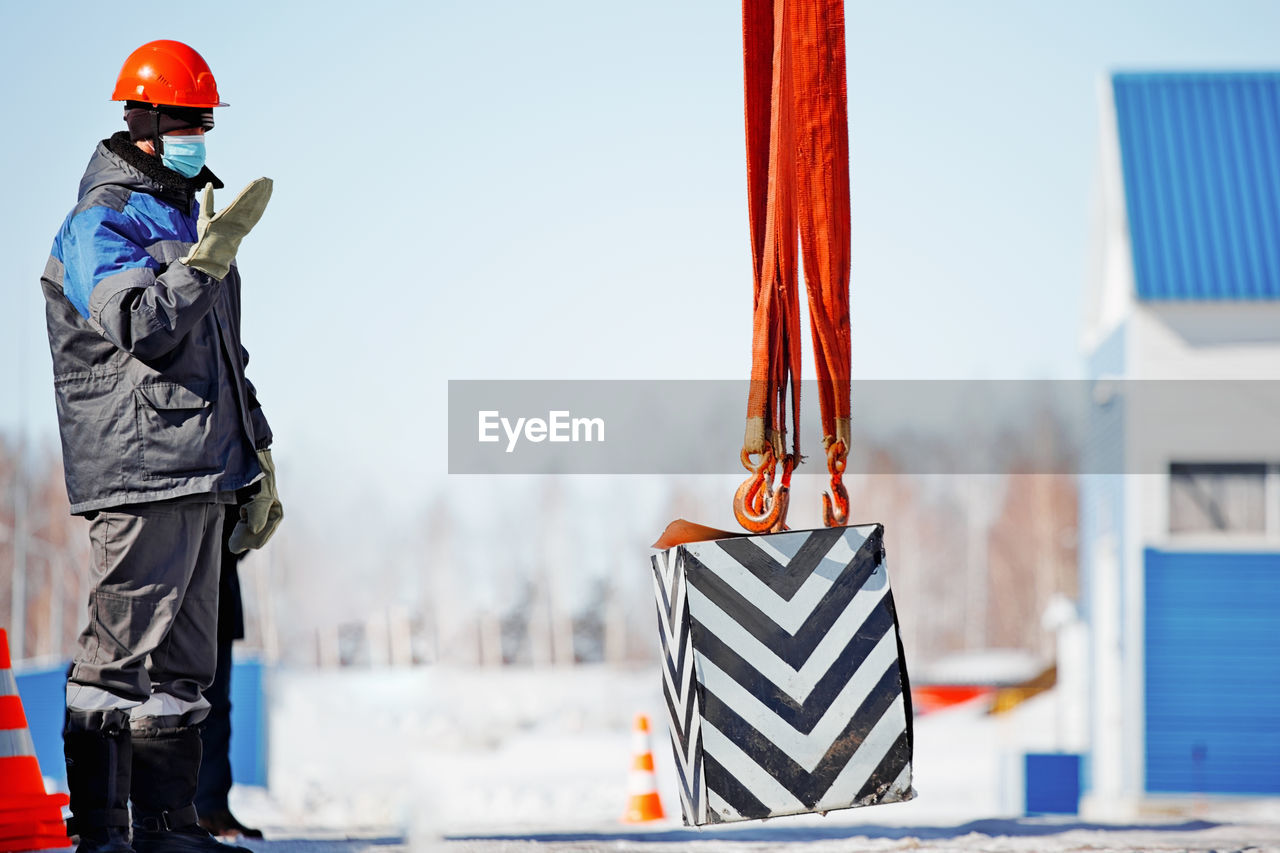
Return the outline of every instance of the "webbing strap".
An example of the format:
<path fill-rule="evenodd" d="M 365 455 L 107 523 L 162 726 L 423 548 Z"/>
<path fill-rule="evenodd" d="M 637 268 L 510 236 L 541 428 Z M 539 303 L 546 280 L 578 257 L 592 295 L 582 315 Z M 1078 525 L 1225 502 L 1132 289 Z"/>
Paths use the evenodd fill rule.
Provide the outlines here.
<path fill-rule="evenodd" d="M 804 269 L 817 367 L 823 435 L 827 443 L 839 437 L 839 420 L 850 418 L 850 385 L 851 351 L 849 296 L 850 252 L 849 162 L 843 0 L 791 1 L 787 4 L 793 12 L 793 58 L 796 98 L 799 221 Z"/>
<path fill-rule="evenodd" d="M 197 823 L 198 815 L 196 807 L 192 804 L 166 811 L 154 812 L 140 811 L 135 802 L 133 821 L 135 826 L 151 832 L 171 831 L 188 827 Z"/>
<path fill-rule="evenodd" d="M 743 460 L 753 475 L 735 496 L 735 514 L 744 527 L 755 532 L 785 529 L 785 500 L 780 501 L 781 514 L 768 512 L 776 463 L 783 463 L 782 491 L 788 487 L 791 468 L 800 461 L 799 425 L 801 340 L 797 266 L 802 251 L 817 369 L 822 427 L 838 510 L 824 512 L 828 524 L 844 522 L 848 503 L 840 478 L 849 444 L 851 349 L 849 310 L 850 233 L 847 113 L 843 0 L 743 0 L 744 74 L 748 190 L 754 275 L 752 365 Z M 788 406 L 792 422 L 790 449 L 786 442 Z M 762 455 L 758 468 L 751 467 L 749 455 Z"/>
<path fill-rule="evenodd" d="M 784 0 L 743 0 L 745 108 L 747 132 L 747 162 L 754 277 L 752 367 L 748 406 L 748 429 L 743 449 L 752 454 L 771 449 L 779 460 L 786 455 L 786 426 L 789 389 L 793 398 L 793 452 L 798 453 L 798 412 L 801 353 L 797 275 L 797 235 L 795 195 L 795 153 L 792 135 L 789 53 Z"/>

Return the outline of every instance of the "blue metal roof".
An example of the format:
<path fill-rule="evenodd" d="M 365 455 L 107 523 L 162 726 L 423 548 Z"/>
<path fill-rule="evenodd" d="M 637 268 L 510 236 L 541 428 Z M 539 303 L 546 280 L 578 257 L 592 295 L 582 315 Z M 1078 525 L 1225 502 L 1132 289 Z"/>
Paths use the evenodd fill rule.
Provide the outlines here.
<path fill-rule="evenodd" d="M 1138 298 L 1148 300 L 1280 300 L 1280 72 L 1194 72 L 1190 73 L 1120 73 L 1113 76 L 1116 113 Z"/>

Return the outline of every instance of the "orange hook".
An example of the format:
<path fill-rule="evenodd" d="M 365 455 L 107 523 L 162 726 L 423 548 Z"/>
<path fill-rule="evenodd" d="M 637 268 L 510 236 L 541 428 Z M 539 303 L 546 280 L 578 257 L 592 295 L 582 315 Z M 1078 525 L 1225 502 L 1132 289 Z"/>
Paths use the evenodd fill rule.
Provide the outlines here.
<path fill-rule="evenodd" d="M 824 492 L 822 496 L 823 504 L 823 519 L 826 527 L 847 526 L 849 517 L 849 498 L 847 490 L 842 481 L 847 462 L 847 449 L 843 441 L 837 439 L 828 447 L 827 455 L 831 486 L 830 493 Z"/>
<path fill-rule="evenodd" d="M 786 529 L 785 521 L 789 500 L 789 485 L 793 462 L 790 456 L 784 457 L 783 477 L 777 489 L 772 487 L 777 461 L 771 448 L 765 450 L 758 465 L 752 464 L 751 455 L 744 447 L 740 458 L 745 468 L 751 472 L 751 476 L 739 486 L 735 494 L 733 507 L 736 520 L 743 528 L 753 533 L 775 532 Z"/>

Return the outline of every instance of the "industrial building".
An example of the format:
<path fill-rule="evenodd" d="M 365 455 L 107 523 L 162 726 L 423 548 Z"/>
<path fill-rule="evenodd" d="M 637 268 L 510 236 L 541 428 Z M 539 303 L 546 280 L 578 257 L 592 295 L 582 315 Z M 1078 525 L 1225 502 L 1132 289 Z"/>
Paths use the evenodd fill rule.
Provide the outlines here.
<path fill-rule="evenodd" d="M 1280 429 L 1276 429 L 1280 381 L 1280 72 L 1113 73 L 1102 85 L 1101 152 L 1095 263 L 1083 332 L 1093 405 L 1081 479 L 1081 608 L 1090 636 L 1089 749 L 1083 764 L 1086 814 L 1127 817 L 1168 800 L 1280 794 Z"/>

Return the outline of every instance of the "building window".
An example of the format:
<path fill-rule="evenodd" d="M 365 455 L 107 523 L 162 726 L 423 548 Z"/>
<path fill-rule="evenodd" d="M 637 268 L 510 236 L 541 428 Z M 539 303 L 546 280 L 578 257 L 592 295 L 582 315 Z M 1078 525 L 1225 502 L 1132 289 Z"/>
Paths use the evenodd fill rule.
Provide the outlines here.
<path fill-rule="evenodd" d="M 1224 533 L 1265 534 L 1267 527 L 1267 466 L 1263 464 L 1214 463 L 1210 464 L 1171 464 L 1169 522 L 1171 533 Z"/>

